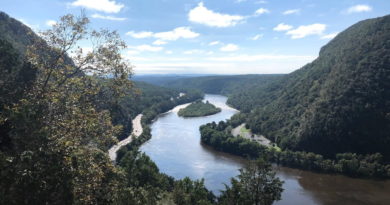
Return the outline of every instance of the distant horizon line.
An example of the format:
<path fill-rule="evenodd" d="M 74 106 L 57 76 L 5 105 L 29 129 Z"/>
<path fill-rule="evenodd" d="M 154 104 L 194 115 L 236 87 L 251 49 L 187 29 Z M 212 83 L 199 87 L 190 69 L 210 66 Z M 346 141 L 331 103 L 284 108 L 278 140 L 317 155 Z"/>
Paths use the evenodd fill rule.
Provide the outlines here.
<path fill-rule="evenodd" d="M 238 74 L 229 74 L 205 73 L 187 73 L 183 74 L 177 73 L 164 73 L 166 74 L 160 73 L 154 73 L 140 74 L 134 73 L 132 76 L 132 77 L 137 76 L 226 76 L 243 75 L 286 75 L 291 73 L 256 73 Z"/>

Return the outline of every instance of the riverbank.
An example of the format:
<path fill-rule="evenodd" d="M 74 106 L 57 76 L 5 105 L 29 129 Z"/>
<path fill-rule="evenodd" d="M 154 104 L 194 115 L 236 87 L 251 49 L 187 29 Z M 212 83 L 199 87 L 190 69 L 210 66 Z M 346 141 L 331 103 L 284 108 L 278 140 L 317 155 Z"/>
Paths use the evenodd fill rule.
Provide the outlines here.
<path fill-rule="evenodd" d="M 254 141 L 260 144 L 265 146 L 270 147 L 272 146 L 272 142 L 268 139 L 266 138 L 262 135 L 253 134 L 250 130 L 246 129 L 245 124 L 245 122 L 237 127 L 232 129 L 231 134 L 236 137 L 239 136 L 240 136 L 246 139 Z"/>
<path fill-rule="evenodd" d="M 143 130 L 143 128 L 141 122 L 141 121 L 143 114 L 139 114 L 132 120 L 133 130 L 131 134 L 125 139 L 119 142 L 115 145 L 110 148 L 108 152 L 109 152 L 109 156 L 112 161 L 115 161 L 117 156 L 117 151 L 122 147 L 130 143 L 133 139 L 133 138 L 138 137 L 142 134 Z"/>

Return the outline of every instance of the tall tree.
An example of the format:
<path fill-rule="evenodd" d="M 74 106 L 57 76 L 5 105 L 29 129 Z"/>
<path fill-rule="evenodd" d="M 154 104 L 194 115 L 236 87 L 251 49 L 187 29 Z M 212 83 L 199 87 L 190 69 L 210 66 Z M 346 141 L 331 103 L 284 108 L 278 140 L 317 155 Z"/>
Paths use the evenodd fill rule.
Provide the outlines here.
<path fill-rule="evenodd" d="M 3 138 L 10 140 L 7 149 L 0 147 L 0 196 L 0 204 L 72 204 L 107 204 L 115 201 L 117 188 L 121 183 L 123 174 L 113 166 L 105 152 L 115 141 L 114 137 L 122 127 L 112 125 L 109 111 L 96 109 L 96 94 L 102 89 L 98 79 L 110 77 L 109 89 L 113 96 L 113 102 L 117 102 L 123 95 L 123 91 L 131 89 L 132 85 L 128 79 L 131 74 L 132 68 L 128 62 L 121 57 L 121 50 L 127 46 L 120 38 L 118 33 L 105 30 L 96 31 L 88 28 L 89 20 L 83 14 L 77 17 L 70 15 L 63 16 L 51 29 L 41 33 L 42 39 L 38 39 L 26 52 L 26 61 L 37 71 L 36 77 L 29 87 L 17 101 L 6 105 L 0 105 L 3 109 L 0 113 L 0 122 L 1 130 L 5 130 Z M 86 52 L 80 46 L 80 42 L 91 41 L 91 51 Z"/>
<path fill-rule="evenodd" d="M 271 205 L 275 201 L 281 199 L 281 194 L 283 190 L 282 186 L 283 182 L 277 177 L 275 177 L 275 173 L 272 169 L 271 164 L 264 159 L 260 158 L 255 161 L 250 161 L 245 168 L 241 169 L 237 179 L 233 178 L 231 180 L 231 187 L 226 185 L 226 190 L 222 192 L 219 200 L 220 204 L 227 205 Z"/>

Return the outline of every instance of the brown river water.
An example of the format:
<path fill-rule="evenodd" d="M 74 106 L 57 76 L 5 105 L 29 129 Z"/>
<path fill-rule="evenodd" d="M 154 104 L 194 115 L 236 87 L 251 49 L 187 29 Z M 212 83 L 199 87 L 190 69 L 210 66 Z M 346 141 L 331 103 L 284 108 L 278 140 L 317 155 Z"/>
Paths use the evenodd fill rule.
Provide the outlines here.
<path fill-rule="evenodd" d="M 152 139 L 150 140 L 141 147 L 141 151 L 145 152 L 158 166 L 161 172 L 165 173 L 178 179 L 188 176 L 193 179 L 199 179 L 204 178 L 206 187 L 218 195 L 220 190 L 224 190 L 224 184 L 229 184 L 230 178 L 236 176 L 239 172 L 238 170 L 244 165 L 245 160 L 238 157 L 216 151 L 200 143 L 200 136 L 199 127 L 204 124 L 214 121 L 219 122 L 219 121 L 228 119 L 238 111 L 227 106 L 226 103 L 227 98 L 219 95 L 206 95 L 204 98 L 218 107 L 222 108 L 222 112 L 211 116 L 192 118 L 184 118 L 178 117 L 176 111 L 170 111 L 159 116 L 151 126 L 152 130 Z M 374 205 L 390 205 L 390 180 L 382 181 L 352 178 L 344 176 L 324 174 L 283 167 L 274 167 L 278 177 L 284 181 L 282 199 L 274 203 L 280 205 L 304 205 L 308 204 L 323 205 L 333 204 L 338 205 L 357 205 L 361 204 Z"/>

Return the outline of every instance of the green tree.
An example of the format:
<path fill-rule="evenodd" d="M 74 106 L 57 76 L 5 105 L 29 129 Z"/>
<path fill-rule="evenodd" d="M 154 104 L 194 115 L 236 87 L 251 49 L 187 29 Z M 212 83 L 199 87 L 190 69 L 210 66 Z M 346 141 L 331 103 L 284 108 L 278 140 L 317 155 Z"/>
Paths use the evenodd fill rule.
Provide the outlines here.
<path fill-rule="evenodd" d="M 275 201 L 281 199 L 281 194 L 283 190 L 282 186 L 283 182 L 277 177 L 275 177 L 275 173 L 272 169 L 271 164 L 264 159 L 260 158 L 255 161 L 250 161 L 245 168 L 240 170 L 240 173 L 237 178 L 238 179 L 232 178 L 231 183 L 231 187 L 226 185 L 226 190 L 222 192 L 219 200 L 220 204 L 227 205 L 271 205 Z"/>
<path fill-rule="evenodd" d="M 122 182 L 123 174 L 114 167 L 105 152 L 115 142 L 115 138 L 121 127 L 112 125 L 109 111 L 96 109 L 96 95 L 102 88 L 98 82 L 99 78 L 106 78 L 110 75 L 110 82 L 107 86 L 113 94 L 113 101 L 117 102 L 124 95 L 123 90 L 131 88 L 132 84 L 128 79 L 131 74 L 131 67 L 128 62 L 123 59 L 120 53 L 126 46 L 117 33 L 105 30 L 97 31 L 88 29 L 89 20 L 83 14 L 78 17 L 71 15 L 64 16 L 50 29 L 41 33 L 42 39 L 38 39 L 26 52 L 26 60 L 29 66 L 36 70 L 36 76 L 28 89 L 24 89 L 24 94 L 11 104 L 1 104 L 0 125 L 3 139 L 8 139 L 7 147 L 0 147 L 0 196 L 0 204 L 82 204 L 113 203 L 116 199 L 117 188 Z M 86 53 L 78 46 L 80 42 L 91 41 L 92 51 Z M 1 93 L 8 91 L 3 89 Z M 5 93 L 6 96 L 13 93 Z"/>
<path fill-rule="evenodd" d="M 207 190 L 204 185 L 204 179 L 200 180 L 192 181 L 190 178 L 186 177 L 185 178 L 176 182 L 172 194 L 173 192 L 173 201 L 177 204 L 198 205 L 209 205 L 214 203 L 215 195 L 214 197 L 213 193 Z"/>

